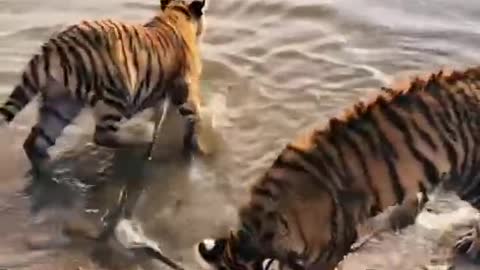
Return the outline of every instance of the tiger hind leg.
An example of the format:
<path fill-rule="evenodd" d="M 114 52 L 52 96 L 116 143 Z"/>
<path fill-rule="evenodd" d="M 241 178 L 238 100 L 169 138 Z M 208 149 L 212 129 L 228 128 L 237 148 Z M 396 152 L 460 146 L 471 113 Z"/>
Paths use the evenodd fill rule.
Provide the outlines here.
<path fill-rule="evenodd" d="M 185 118 L 186 122 L 185 133 L 183 139 L 184 153 L 202 153 L 202 150 L 200 148 L 198 140 L 199 139 L 198 132 L 200 118 L 197 109 L 193 104 L 189 103 L 183 103 L 179 108 L 179 113 Z"/>
<path fill-rule="evenodd" d="M 131 117 L 125 113 L 123 113 L 124 109 L 107 104 L 104 100 L 99 100 L 94 106 L 94 112 L 96 125 L 93 137 L 95 144 L 105 147 L 112 148 L 124 148 L 129 147 L 144 146 L 151 143 L 152 132 L 152 128 L 147 128 L 145 125 L 138 129 L 126 128 L 126 124 Z"/>
<path fill-rule="evenodd" d="M 128 144 L 119 137 L 117 133 L 119 129 L 119 125 L 121 121 L 124 117 L 120 110 L 107 104 L 104 100 L 100 100 L 94 105 L 95 124 L 96 122 L 95 130 L 93 135 L 93 139 L 96 144 L 104 147 L 113 148 L 118 148 Z"/>
<path fill-rule="evenodd" d="M 56 139 L 61 135 L 65 127 L 69 125 L 79 114 L 83 107 L 83 103 L 71 96 L 70 92 L 65 88 L 58 84 L 50 84 L 48 91 L 52 89 L 58 92 L 62 91 L 64 93 L 53 96 L 43 96 L 39 111 L 38 122 L 32 128 L 30 133 L 24 142 L 23 147 L 26 155 L 31 163 L 34 173 L 40 173 L 45 167 L 50 158 L 47 150 L 56 143 Z"/>

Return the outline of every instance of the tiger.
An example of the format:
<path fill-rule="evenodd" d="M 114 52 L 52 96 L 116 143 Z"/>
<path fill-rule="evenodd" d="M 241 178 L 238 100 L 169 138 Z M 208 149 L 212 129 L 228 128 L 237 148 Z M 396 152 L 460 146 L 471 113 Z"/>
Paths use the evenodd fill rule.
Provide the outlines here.
<path fill-rule="evenodd" d="M 333 269 L 352 248 L 352 244 L 360 238 L 358 227 L 396 205 L 389 218 L 390 229 L 399 230 L 412 223 L 433 190 L 441 185 L 451 189 L 478 209 L 480 208 L 480 136 L 480 67 L 471 67 L 460 71 L 454 71 L 448 74 L 442 71 L 429 73 L 425 78 L 417 77 L 411 80 L 408 86 L 397 89 L 385 87 L 369 100 L 358 101 L 341 113 L 330 118 L 325 124 L 309 129 L 288 143 L 281 151 L 271 165 L 250 187 L 246 202 L 239 205 L 236 229 L 214 238 L 205 238 L 194 245 L 195 256 L 204 269 L 231 270 L 268 270 L 273 261 L 286 268 L 295 270 L 312 269 Z M 459 253 L 466 248 L 472 249 L 480 237 L 472 230 L 457 243 L 456 249 Z"/>
<path fill-rule="evenodd" d="M 69 26 L 55 34 L 42 44 L 41 49 L 30 58 L 20 77 L 20 81 L 0 108 L 0 124 L 5 125 L 11 122 L 20 111 L 38 95 L 40 102 L 37 121 L 24 141 L 23 149 L 35 169 L 50 159 L 48 149 L 54 145 L 66 126 L 70 125 L 83 108 L 91 108 L 95 119 L 95 127 L 93 138 L 95 144 L 110 148 L 127 147 L 138 143 L 118 133 L 120 123 L 146 109 L 172 104 L 178 108 L 178 112 L 187 119 L 191 129 L 195 131 L 196 123 L 200 122 L 198 111 L 201 104 L 200 81 L 202 66 L 199 42 L 205 30 L 204 15 L 205 0 L 194 0 L 189 3 L 183 0 L 161 0 L 159 9 L 155 15 L 144 24 L 130 24 L 110 19 L 85 21 Z M 195 132 L 189 132 L 192 138 L 183 138 L 186 145 L 190 142 L 195 145 Z"/>

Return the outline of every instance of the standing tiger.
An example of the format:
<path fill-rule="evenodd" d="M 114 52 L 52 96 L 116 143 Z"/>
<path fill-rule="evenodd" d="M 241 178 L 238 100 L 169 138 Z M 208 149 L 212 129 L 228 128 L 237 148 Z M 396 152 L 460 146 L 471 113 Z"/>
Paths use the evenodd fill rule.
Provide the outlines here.
<path fill-rule="evenodd" d="M 263 176 L 252 186 L 248 203 L 239 210 L 239 227 L 228 236 L 212 239 L 205 239 L 196 246 L 195 251 L 201 264 L 211 269 L 268 269 L 272 259 L 291 269 L 305 269 L 324 270 L 334 268 L 358 238 L 357 226 L 393 205 L 403 210 L 393 211 L 389 219 L 393 227 L 398 229 L 410 223 L 428 198 L 428 193 L 441 183 L 450 185 L 463 199 L 480 209 L 480 67 L 446 75 L 441 72 L 426 79 L 415 79 L 407 89 L 385 89 L 371 102 L 358 104 L 342 117 L 331 119 L 325 127 L 307 133 L 287 145 Z M 458 248 L 469 247 L 475 250 L 474 241 L 479 235 L 474 233 L 458 242 Z"/>
<path fill-rule="evenodd" d="M 130 118 L 142 110 L 170 102 L 178 107 L 181 114 L 189 119 L 193 130 L 198 120 L 197 114 L 201 102 L 199 84 L 202 67 L 198 45 L 201 35 L 204 31 L 203 16 L 205 0 L 194 0 L 189 4 L 182 0 L 161 0 L 161 11 L 144 25 L 132 25 L 110 20 L 85 21 L 69 27 L 52 37 L 42 46 L 41 51 L 31 58 L 21 76 L 21 80 L 2 107 L 0 107 L 1 123 L 8 123 L 39 93 L 41 97 L 38 121 L 31 131 L 24 144 L 24 149 L 34 168 L 49 158 L 47 150 L 53 145 L 65 127 L 71 123 L 84 107 L 89 106 L 93 108 L 96 126 L 93 137 L 96 144 L 108 147 L 116 147 L 132 145 L 136 143 L 116 134 L 121 120 Z"/>

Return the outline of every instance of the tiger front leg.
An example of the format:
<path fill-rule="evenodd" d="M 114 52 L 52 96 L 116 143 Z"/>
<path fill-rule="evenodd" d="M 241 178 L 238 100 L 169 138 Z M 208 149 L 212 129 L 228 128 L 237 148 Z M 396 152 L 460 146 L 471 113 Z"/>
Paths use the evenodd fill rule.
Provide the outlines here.
<path fill-rule="evenodd" d="M 179 114 L 186 120 L 186 127 L 183 139 L 183 144 L 185 152 L 189 153 L 194 152 L 202 152 L 198 138 L 198 129 L 200 122 L 199 110 L 201 102 L 199 94 L 199 83 L 197 79 L 189 79 L 184 77 L 180 77 L 175 79 L 170 87 L 169 91 L 170 91 L 169 95 L 173 104 L 177 106 Z"/>
<path fill-rule="evenodd" d="M 204 110 L 202 110 L 202 105 L 200 91 L 200 83 L 198 78 L 184 81 L 185 90 L 177 91 L 182 88 L 182 79 L 177 85 L 175 93 L 185 93 L 183 98 L 176 100 L 182 102 L 176 103 L 179 107 L 180 114 L 186 118 L 186 130 L 184 138 L 184 144 L 186 151 L 191 151 L 205 155 L 210 155 L 215 151 L 216 137 L 211 121 L 211 118 L 206 115 Z"/>
<path fill-rule="evenodd" d="M 200 118 L 198 112 L 193 104 L 189 103 L 183 103 L 179 108 L 179 113 L 185 118 L 186 124 L 185 129 L 185 133 L 183 139 L 183 144 L 185 152 L 198 152 L 202 153 L 202 152 L 199 146 L 198 137 L 198 127 L 200 123 Z"/>

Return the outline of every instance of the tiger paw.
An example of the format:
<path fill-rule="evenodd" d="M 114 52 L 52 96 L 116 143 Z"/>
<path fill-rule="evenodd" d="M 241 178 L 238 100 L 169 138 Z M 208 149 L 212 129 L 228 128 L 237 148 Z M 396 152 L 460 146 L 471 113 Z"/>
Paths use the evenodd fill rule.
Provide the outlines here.
<path fill-rule="evenodd" d="M 458 252 L 466 254 L 469 258 L 476 261 L 480 260 L 480 224 L 476 223 L 474 227 L 468 231 L 463 235 L 460 238 L 455 244 L 455 248 Z"/>
<path fill-rule="evenodd" d="M 194 150 L 202 155 L 206 156 L 211 155 L 217 151 L 219 138 L 217 133 L 214 128 L 213 123 L 212 115 L 205 109 L 200 109 L 199 113 L 199 117 L 195 119 L 192 123 L 192 129 L 193 133 L 191 137 L 192 139 L 190 143 Z M 187 129 L 187 134 L 189 131 Z"/>
<path fill-rule="evenodd" d="M 355 243 L 352 244 L 350 248 L 350 252 L 354 252 L 358 250 L 371 240 L 378 234 L 375 233 L 371 233 L 367 235 L 364 235 L 358 238 Z"/>

